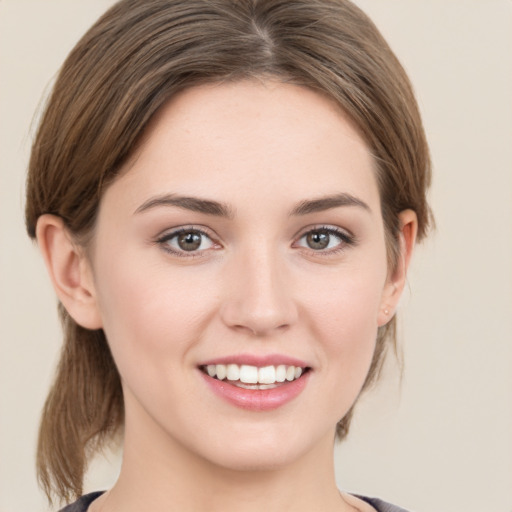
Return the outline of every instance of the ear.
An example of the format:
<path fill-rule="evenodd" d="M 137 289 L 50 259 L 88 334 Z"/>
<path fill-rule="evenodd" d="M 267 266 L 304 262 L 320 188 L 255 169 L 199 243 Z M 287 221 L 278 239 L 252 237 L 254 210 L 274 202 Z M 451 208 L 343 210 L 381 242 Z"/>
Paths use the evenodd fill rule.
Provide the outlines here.
<path fill-rule="evenodd" d="M 399 252 L 396 267 L 388 276 L 383 292 L 381 303 L 381 307 L 378 317 L 378 327 L 382 326 L 389 322 L 394 315 L 405 285 L 408 270 L 415 244 L 418 227 L 417 215 L 414 211 L 409 209 L 400 212 L 399 217 L 400 226 L 399 239 Z"/>
<path fill-rule="evenodd" d="M 62 219 L 56 215 L 45 214 L 38 218 L 36 230 L 36 236 L 51 280 L 55 290 L 61 302 L 67 311 L 78 324 L 87 329 L 98 329 L 102 327 L 102 323 L 97 304 L 91 266 L 83 251 L 73 240 Z"/>

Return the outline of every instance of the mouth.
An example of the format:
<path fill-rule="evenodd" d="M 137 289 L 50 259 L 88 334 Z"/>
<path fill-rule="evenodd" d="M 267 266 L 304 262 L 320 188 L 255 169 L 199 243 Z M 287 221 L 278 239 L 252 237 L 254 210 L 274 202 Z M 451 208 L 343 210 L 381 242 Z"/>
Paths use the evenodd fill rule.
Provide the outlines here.
<path fill-rule="evenodd" d="M 233 363 L 229 364 L 213 364 L 203 365 L 198 368 L 211 378 L 231 385 L 240 388 L 248 390 L 269 390 L 278 388 L 300 379 L 312 369 L 308 367 L 305 367 L 281 364 L 264 366 L 242 365 Z"/>

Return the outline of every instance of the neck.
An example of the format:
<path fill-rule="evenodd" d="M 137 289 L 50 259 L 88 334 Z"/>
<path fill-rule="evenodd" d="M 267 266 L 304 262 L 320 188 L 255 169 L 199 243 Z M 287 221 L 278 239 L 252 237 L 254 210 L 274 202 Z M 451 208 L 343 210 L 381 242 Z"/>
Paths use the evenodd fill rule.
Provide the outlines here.
<path fill-rule="evenodd" d="M 123 463 L 119 479 L 111 491 L 97 500 L 91 512 L 133 512 L 143 510 L 154 512 L 178 510 L 182 512 L 202 511 L 215 512 L 281 512 L 289 510 L 296 512 L 316 510 L 339 512 L 354 510 L 341 498 L 335 482 L 333 459 L 333 434 L 329 432 L 322 442 L 290 463 L 276 467 L 232 469 L 220 466 L 198 455 L 169 437 L 166 433 L 144 428 L 144 435 L 127 420 Z"/>

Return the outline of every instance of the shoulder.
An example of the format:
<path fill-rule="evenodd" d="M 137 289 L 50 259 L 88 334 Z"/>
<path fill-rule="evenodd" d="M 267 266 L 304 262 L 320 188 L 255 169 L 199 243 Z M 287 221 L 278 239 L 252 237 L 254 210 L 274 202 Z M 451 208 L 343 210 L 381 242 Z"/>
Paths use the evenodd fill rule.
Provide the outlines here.
<path fill-rule="evenodd" d="M 87 512 L 89 505 L 98 497 L 103 494 L 103 490 L 102 492 L 94 492 L 83 496 L 73 503 L 63 508 L 60 512 Z M 380 499 L 361 496 L 359 495 L 354 495 L 354 497 L 365 502 L 372 507 L 378 512 L 408 512 L 404 509 L 388 503 Z"/>
<path fill-rule="evenodd" d="M 359 494 L 357 497 L 361 500 L 372 506 L 377 512 L 408 512 L 404 509 L 386 502 L 380 499 L 361 496 Z"/>
<path fill-rule="evenodd" d="M 80 498 L 75 502 L 67 506 L 60 510 L 60 512 L 86 512 L 90 504 L 104 492 L 102 491 L 100 492 L 95 492 L 85 495 Z"/>

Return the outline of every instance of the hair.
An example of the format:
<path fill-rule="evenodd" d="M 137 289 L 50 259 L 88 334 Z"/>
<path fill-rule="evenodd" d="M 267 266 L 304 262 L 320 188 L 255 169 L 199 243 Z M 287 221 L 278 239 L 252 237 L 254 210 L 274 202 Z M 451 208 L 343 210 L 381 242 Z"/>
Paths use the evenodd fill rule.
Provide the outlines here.
<path fill-rule="evenodd" d="M 177 92 L 196 85 L 267 77 L 307 87 L 334 100 L 358 127 L 374 157 L 390 267 L 396 266 L 398 250 L 399 212 L 412 208 L 418 217 L 418 239 L 425 237 L 431 217 L 425 194 L 431 179 L 429 152 L 418 108 L 406 73 L 373 23 L 361 10 L 346 0 L 122 0 L 109 9 L 79 41 L 63 64 L 46 106 L 32 148 L 27 185 L 26 224 L 29 235 L 34 238 L 38 216 L 48 213 L 61 217 L 70 233 L 85 246 L 93 235 L 101 195 L 136 149 L 152 117 Z M 64 329 L 64 343 L 55 378 L 45 405 L 40 426 L 37 460 L 38 478 L 50 501 L 53 494 L 66 500 L 80 495 L 88 458 L 123 426 L 124 412 L 120 378 L 102 330 L 88 330 L 77 324 L 60 304 L 59 310 Z M 387 345 L 395 346 L 395 319 L 378 330 L 374 356 L 363 390 L 377 379 Z M 352 410 L 336 426 L 339 440 L 347 436 Z"/>

